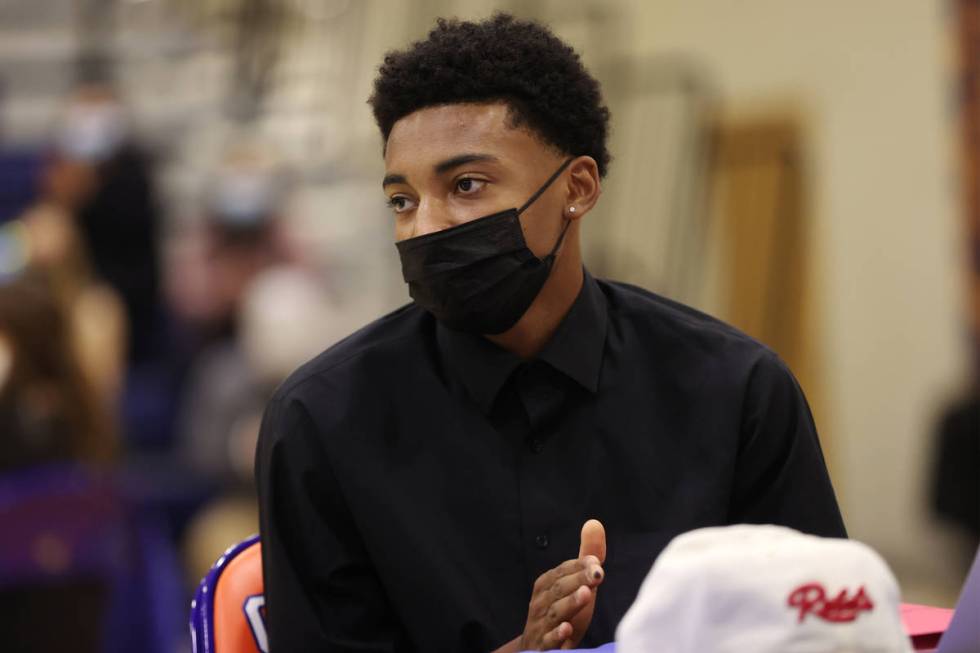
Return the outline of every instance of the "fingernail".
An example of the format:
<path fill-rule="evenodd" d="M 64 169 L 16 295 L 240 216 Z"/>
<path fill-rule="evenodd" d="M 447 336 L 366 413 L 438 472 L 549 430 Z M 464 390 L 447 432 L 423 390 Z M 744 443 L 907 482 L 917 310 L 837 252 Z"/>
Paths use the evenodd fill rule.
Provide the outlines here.
<path fill-rule="evenodd" d="M 601 579 L 602 575 L 601 569 L 598 567 L 593 567 L 592 572 L 592 577 L 596 580 L 597 580 Z"/>

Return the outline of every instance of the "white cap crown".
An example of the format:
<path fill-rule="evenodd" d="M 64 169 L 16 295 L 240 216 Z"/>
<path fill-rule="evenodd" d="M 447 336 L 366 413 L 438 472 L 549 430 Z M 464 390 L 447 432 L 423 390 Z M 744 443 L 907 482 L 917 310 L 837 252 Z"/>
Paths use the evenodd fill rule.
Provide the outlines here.
<path fill-rule="evenodd" d="M 851 540 L 816 537 L 778 526 L 743 525 L 700 529 L 676 537 L 660 555 L 643 584 L 637 598 L 616 631 L 618 653 L 909 653 L 912 649 L 900 619 L 900 592 L 895 578 L 881 557 L 867 546 Z"/>

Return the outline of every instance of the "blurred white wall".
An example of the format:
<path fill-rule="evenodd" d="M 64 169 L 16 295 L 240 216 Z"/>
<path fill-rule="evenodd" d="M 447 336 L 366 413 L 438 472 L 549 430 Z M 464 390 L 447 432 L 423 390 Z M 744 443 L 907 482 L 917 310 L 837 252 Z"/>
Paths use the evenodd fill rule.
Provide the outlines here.
<path fill-rule="evenodd" d="M 804 108 L 807 119 L 812 208 L 811 235 L 826 397 L 823 423 L 818 425 L 832 443 L 830 462 L 850 534 L 880 550 L 897 569 L 906 590 L 924 600 L 944 591 L 930 589 L 950 574 L 942 539 L 926 516 L 924 487 L 930 437 L 939 404 L 965 372 L 963 334 L 961 224 L 956 197 L 954 123 L 947 17 L 942 2 L 919 0 L 791 0 L 656 0 L 636 4 L 637 51 L 649 54 L 683 53 L 694 56 L 710 71 L 729 105 L 749 107 L 787 100 Z"/>

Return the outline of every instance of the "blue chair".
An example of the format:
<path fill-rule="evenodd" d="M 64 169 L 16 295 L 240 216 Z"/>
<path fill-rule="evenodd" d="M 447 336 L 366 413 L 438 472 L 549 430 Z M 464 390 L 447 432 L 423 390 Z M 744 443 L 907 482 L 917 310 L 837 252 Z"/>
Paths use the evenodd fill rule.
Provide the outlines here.
<path fill-rule="evenodd" d="M 67 640 L 72 642 L 74 650 L 104 651 L 113 635 L 110 620 L 116 598 L 127 584 L 132 562 L 122 502 L 111 479 L 104 475 L 76 466 L 51 466 L 10 472 L 0 475 L 0 543 L 0 595 L 4 604 L 13 614 L 6 615 L 23 644 L 39 651 L 46 641 L 49 648 Z M 74 603 L 85 607 L 86 613 L 80 617 L 65 615 L 58 635 L 42 625 L 55 621 L 56 616 L 48 613 Z"/>
<path fill-rule="evenodd" d="M 216 562 L 200 584 L 191 605 L 190 628 L 193 653 L 268 653 L 268 643 L 265 625 L 265 606 L 261 559 L 261 543 L 258 535 L 248 538 L 228 549 Z"/>
<path fill-rule="evenodd" d="M 112 653 L 137 650 L 147 653 L 173 653 L 179 634 L 180 573 L 170 540 L 149 521 L 132 513 L 114 475 L 78 465 L 63 464 L 0 473 L 0 603 L 6 629 L 16 629 L 14 649 L 93 651 Z"/>

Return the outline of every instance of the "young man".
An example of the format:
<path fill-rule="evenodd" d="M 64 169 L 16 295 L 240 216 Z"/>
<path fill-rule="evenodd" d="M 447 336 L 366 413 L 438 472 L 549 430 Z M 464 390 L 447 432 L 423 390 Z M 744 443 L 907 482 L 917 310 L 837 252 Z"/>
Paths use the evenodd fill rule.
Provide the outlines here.
<path fill-rule="evenodd" d="M 481 23 L 441 21 L 427 39 L 386 57 L 370 100 L 385 143 L 384 191 L 394 214 L 395 238 L 413 303 L 367 326 L 300 369 L 278 390 L 266 413 L 257 456 L 268 624 L 272 651 L 476 651 L 566 648 L 607 643 L 658 553 L 673 536 L 698 527 L 744 522 L 780 524 L 827 537 L 845 534 L 806 401 L 789 371 L 770 350 L 717 320 L 635 287 L 593 279 L 581 266 L 579 224 L 596 203 L 610 157 L 606 149 L 608 116 L 597 85 L 571 49 L 542 26 L 500 15 Z"/>

